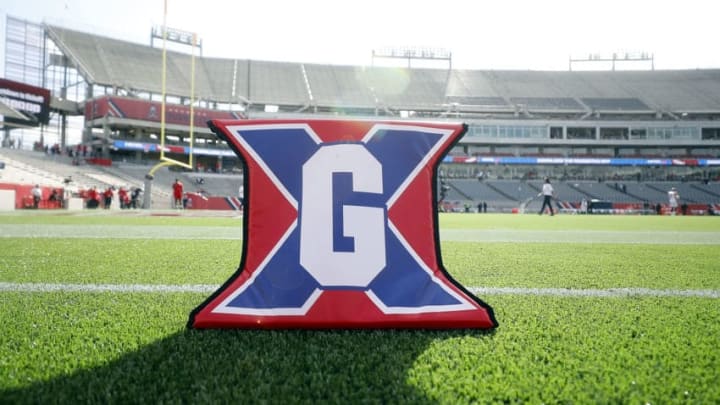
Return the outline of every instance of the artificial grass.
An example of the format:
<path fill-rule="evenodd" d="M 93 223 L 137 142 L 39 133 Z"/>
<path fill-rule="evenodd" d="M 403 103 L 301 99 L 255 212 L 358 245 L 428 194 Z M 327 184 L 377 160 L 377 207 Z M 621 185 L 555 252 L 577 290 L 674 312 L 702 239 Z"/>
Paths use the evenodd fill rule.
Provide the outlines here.
<path fill-rule="evenodd" d="M 442 256 L 444 265 L 453 276 L 467 286 L 562 288 L 610 288 L 639 287 L 659 289 L 720 289 L 720 273 L 717 268 L 720 261 L 720 250 L 717 245 L 672 245 L 612 244 L 498 243 L 442 242 Z"/>
<path fill-rule="evenodd" d="M 552 217 L 527 214 L 523 215 L 493 214 L 458 214 L 440 213 L 438 218 L 441 229 L 504 230 L 580 230 L 589 231 L 596 230 L 619 231 L 675 231 L 720 232 L 720 216 L 680 216 L 598 215 L 556 215 Z M 143 211 L 108 211 L 70 213 L 63 211 L 36 211 L 28 210 L 0 213 L 0 224 L 106 225 L 143 225 L 162 226 L 166 225 L 185 226 L 242 226 L 242 217 L 214 217 L 202 216 L 202 212 L 189 211 L 185 213 L 177 211 L 155 213 Z"/>
<path fill-rule="evenodd" d="M 5 252 L 0 258 L 0 281 L 11 282 L 78 283 L 156 284 L 222 284 L 237 268 L 240 261 L 241 241 L 235 240 L 110 239 L 0 238 L 0 250 Z"/>
<path fill-rule="evenodd" d="M 532 243 L 526 244 L 504 243 L 443 242 L 441 246 L 444 266 L 454 278 L 469 287 L 605 288 L 636 287 L 663 289 L 720 289 L 720 274 L 717 270 L 720 259 L 720 250 L 714 245 L 653 245 Z M 239 266 L 242 241 L 235 240 L 104 239 L 0 238 L 0 249 L 5 253 L 0 256 L 0 281 L 11 282 L 65 283 L 154 284 L 223 284 Z"/>
<path fill-rule="evenodd" d="M 521 295 L 492 295 L 480 297 L 494 308 L 500 327 L 494 331 L 312 331 L 186 330 L 188 313 L 206 298 L 207 294 L 185 293 L 1 292 L 0 299 L 0 403 L 416 403 L 715 403 L 720 396 L 719 350 L 720 314 L 716 298 L 668 297 L 564 297 Z M 487 243 L 442 242 L 443 265 L 464 285 L 497 287 L 711 289 L 717 291 L 720 281 L 718 245 L 555 243 Z M 239 264 L 240 240 L 106 239 L 26 237 L 0 237 L 0 282 L 156 284 L 221 284 Z M 509 216 L 458 214 L 441 216 L 441 226 L 456 229 L 504 229 L 533 230 L 556 226 L 560 230 L 651 230 L 717 232 L 720 224 L 716 218 L 664 217 Z M 137 217 L 134 226 L 190 226 L 184 218 Z M 52 224 L 55 217 L 0 215 L 0 224 Z M 93 217 L 78 216 L 61 225 L 103 224 Z M 108 231 L 127 222 L 112 219 L 107 222 Z M 224 227 L 239 220 L 214 218 Z"/>
<path fill-rule="evenodd" d="M 705 231 L 714 232 L 720 231 L 720 216 L 683 216 L 599 215 L 556 215 L 551 217 L 546 215 L 528 214 L 521 215 L 461 213 L 451 214 L 445 213 L 439 215 L 439 222 L 441 229 L 507 230 L 561 231 L 566 230 L 601 231 L 678 231 L 685 232 L 692 231 L 701 232 Z"/>
<path fill-rule="evenodd" d="M 38 224 L 63 225 L 101 225 L 105 226 L 124 225 L 138 225 L 161 226 L 171 225 L 176 226 L 212 226 L 225 227 L 242 226 L 242 216 L 222 217 L 202 216 L 202 213 L 197 213 L 190 211 L 186 214 L 180 211 L 157 211 L 157 212 L 138 210 L 109 211 L 105 210 L 89 210 L 77 212 L 42 210 L 0 212 L 0 224 L 25 224 L 29 225 Z"/>
<path fill-rule="evenodd" d="M 713 403 L 720 395 L 717 337 L 720 333 L 720 315 L 713 300 L 694 298 L 605 298 L 497 296 L 491 300 L 502 323 L 496 332 L 467 331 L 185 331 L 186 314 L 202 297 L 197 294 L 87 293 L 4 293 L 0 320 L 7 330 L 0 338 L 0 402 L 13 403 L 241 402 L 246 403 L 520 403 Z"/>

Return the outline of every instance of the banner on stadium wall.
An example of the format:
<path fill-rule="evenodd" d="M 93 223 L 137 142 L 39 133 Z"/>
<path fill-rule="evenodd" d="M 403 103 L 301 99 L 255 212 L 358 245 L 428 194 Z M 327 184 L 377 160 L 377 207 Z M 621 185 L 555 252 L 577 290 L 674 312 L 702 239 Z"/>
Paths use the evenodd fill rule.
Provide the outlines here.
<path fill-rule="evenodd" d="M 159 123 L 161 122 L 161 113 L 162 103 L 154 101 L 114 96 L 104 96 L 87 101 L 85 105 L 85 119 L 89 121 L 107 116 L 119 118 Z M 193 111 L 195 127 L 200 127 L 209 120 L 216 119 L 240 119 L 245 117 L 240 112 L 217 110 L 195 107 Z M 167 124 L 190 126 L 190 106 L 166 103 L 165 110 L 165 120 Z"/>
<path fill-rule="evenodd" d="M 161 144 L 143 142 L 119 140 L 115 140 L 112 147 L 116 150 L 135 151 L 141 151 L 147 153 L 159 153 L 161 149 Z M 218 149 L 197 147 L 193 147 L 192 151 L 194 155 L 226 157 L 235 157 L 236 155 L 232 150 L 226 149 Z M 188 155 L 191 147 L 174 145 L 165 145 L 165 152 L 168 153 L 181 154 Z"/>
<path fill-rule="evenodd" d="M 716 166 L 720 165 L 720 159 L 654 159 L 632 158 L 571 158 L 549 157 L 514 157 L 492 156 L 448 156 L 443 159 L 443 163 L 491 164 L 514 165 L 588 165 L 611 166 Z"/>
<path fill-rule="evenodd" d="M 442 266 L 437 219 L 436 170 L 441 159 L 467 130 L 464 124 L 319 120 L 241 120 L 209 122 L 211 129 L 231 146 L 245 164 L 245 208 L 241 262 L 237 272 L 189 316 L 188 328 L 492 328 L 497 327 L 492 308 L 457 283 Z"/>

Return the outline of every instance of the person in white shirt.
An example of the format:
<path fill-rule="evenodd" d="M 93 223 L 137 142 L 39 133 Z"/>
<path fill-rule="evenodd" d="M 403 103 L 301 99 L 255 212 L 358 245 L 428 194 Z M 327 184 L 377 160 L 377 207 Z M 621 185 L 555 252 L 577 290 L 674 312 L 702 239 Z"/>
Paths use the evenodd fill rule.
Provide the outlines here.
<path fill-rule="evenodd" d="M 588 204 L 588 203 L 586 198 L 582 198 L 579 211 L 581 215 L 582 214 L 587 214 Z"/>
<path fill-rule="evenodd" d="M 676 215 L 678 207 L 680 197 L 678 192 L 675 187 L 672 187 L 670 191 L 668 191 L 668 197 L 671 213 L 671 215 Z"/>
<path fill-rule="evenodd" d="M 36 184 L 34 188 L 31 191 L 33 199 L 33 205 L 35 209 L 39 209 L 39 202 L 41 201 L 42 197 L 42 191 L 40 187 Z"/>
<path fill-rule="evenodd" d="M 541 208 L 538 214 L 540 215 L 544 212 L 546 205 L 549 210 L 552 217 L 554 215 L 554 211 L 552 207 L 552 199 L 554 195 L 554 190 L 550 182 L 549 178 L 545 178 L 545 181 L 542 187 L 542 191 L 537 196 L 543 196 L 543 203 Z"/>

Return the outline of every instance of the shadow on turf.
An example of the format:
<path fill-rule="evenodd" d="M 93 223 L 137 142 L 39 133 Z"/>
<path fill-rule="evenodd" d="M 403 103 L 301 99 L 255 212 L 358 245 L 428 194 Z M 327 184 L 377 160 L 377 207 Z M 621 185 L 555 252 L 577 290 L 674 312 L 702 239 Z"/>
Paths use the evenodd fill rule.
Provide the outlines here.
<path fill-rule="evenodd" d="M 190 330 L 173 335 L 125 355 L 103 366 L 91 368 L 19 389 L 0 392 L 0 403 L 148 403 L 171 402 L 196 403 L 200 402 L 241 403 L 267 402 L 272 403 L 320 402 L 351 403 L 361 402 L 430 404 L 436 402 L 408 383 L 408 371 L 432 341 L 469 335 L 490 337 L 492 332 L 467 331 L 195 331 Z"/>

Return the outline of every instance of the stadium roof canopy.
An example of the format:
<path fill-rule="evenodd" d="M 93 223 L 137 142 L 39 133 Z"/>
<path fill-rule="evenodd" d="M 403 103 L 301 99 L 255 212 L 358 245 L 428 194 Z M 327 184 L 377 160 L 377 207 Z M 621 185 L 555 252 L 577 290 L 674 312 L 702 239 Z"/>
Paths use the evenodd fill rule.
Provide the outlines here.
<path fill-rule="evenodd" d="M 626 114 L 720 114 L 720 70 L 622 71 L 521 71 L 457 70 L 348 66 L 261 61 L 241 59 L 198 57 L 196 61 L 195 88 L 196 97 L 210 102 L 287 106 L 301 109 L 309 106 L 328 109 L 375 109 L 433 111 L 510 112 L 561 114 L 613 113 Z M 48 35 L 71 61 L 88 83 L 136 92 L 161 93 L 161 49 L 49 25 L 45 25 Z M 180 97 L 189 97 L 191 56 L 187 54 L 168 51 L 166 93 Z"/>

